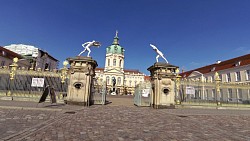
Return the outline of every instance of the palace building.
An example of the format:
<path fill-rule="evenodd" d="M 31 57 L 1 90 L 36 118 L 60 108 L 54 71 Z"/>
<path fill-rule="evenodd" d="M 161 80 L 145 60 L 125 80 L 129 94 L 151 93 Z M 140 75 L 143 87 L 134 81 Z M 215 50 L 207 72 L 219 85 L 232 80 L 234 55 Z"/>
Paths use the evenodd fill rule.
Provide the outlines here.
<path fill-rule="evenodd" d="M 119 44 L 118 32 L 117 31 L 112 44 L 106 48 L 105 64 L 105 68 L 96 68 L 95 72 L 96 74 L 96 78 L 99 83 L 104 83 L 102 82 L 106 81 L 108 93 L 114 92 L 118 95 L 127 94 L 134 94 L 134 90 L 136 85 L 140 83 L 143 83 L 144 81 L 145 74 L 142 73 L 138 70 L 128 69 L 124 69 L 124 51 L 125 51 L 123 47 Z"/>
<path fill-rule="evenodd" d="M 196 82 L 199 82 L 201 88 L 200 90 L 196 89 L 195 92 L 194 98 L 197 99 L 202 99 L 211 100 L 218 99 L 221 101 L 233 102 L 242 103 L 249 103 L 250 101 L 250 86 L 249 88 L 250 80 L 250 54 L 248 54 L 241 56 L 223 61 L 217 61 L 216 63 L 185 72 L 181 73 L 182 78 Z M 218 98 L 216 98 L 216 89 L 210 86 L 207 86 L 203 84 L 209 83 L 216 84 L 216 80 L 215 75 L 217 72 L 219 79 L 220 83 L 221 81 L 221 86 Z"/>

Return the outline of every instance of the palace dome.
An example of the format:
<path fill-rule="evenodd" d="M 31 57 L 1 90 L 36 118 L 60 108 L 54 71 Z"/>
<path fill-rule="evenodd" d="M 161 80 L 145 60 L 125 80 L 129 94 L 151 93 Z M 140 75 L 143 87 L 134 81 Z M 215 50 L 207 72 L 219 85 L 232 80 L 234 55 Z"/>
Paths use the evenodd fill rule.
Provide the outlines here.
<path fill-rule="evenodd" d="M 106 53 L 109 54 L 109 53 L 116 54 L 120 54 L 124 55 L 124 51 L 125 51 L 123 47 L 119 45 L 119 39 L 117 35 L 117 33 L 115 37 L 114 36 L 114 40 L 112 44 L 112 45 L 106 48 Z"/>

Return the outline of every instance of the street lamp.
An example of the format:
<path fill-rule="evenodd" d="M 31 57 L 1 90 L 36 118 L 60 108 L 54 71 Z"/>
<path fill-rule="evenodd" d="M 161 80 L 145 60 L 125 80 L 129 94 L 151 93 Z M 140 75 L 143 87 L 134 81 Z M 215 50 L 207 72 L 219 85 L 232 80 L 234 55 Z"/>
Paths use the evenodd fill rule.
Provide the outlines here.
<path fill-rule="evenodd" d="M 176 74 L 176 94 L 175 98 L 176 100 L 176 104 L 180 105 L 178 104 L 180 104 L 179 95 L 180 79 L 181 77 L 179 74 L 179 69 L 177 68 L 175 72 Z"/>
<path fill-rule="evenodd" d="M 64 61 L 63 64 L 63 69 L 62 67 L 60 78 L 61 76 L 61 89 L 63 92 L 63 86 L 65 82 L 65 80 L 67 77 L 67 69 L 68 61 Z M 65 97 L 64 94 L 63 97 Z"/>
<path fill-rule="evenodd" d="M 17 61 L 18 63 L 18 59 L 16 56 L 14 59 L 13 57 L 13 62 L 10 66 L 11 70 L 10 68 L 10 74 L 9 72 L 10 78 L 9 88 L 8 95 L 11 95 L 13 101 L 13 95 L 11 91 L 11 87 L 15 84 L 12 83 L 14 83 L 14 79 L 16 74 L 16 71 L 18 66 Z"/>

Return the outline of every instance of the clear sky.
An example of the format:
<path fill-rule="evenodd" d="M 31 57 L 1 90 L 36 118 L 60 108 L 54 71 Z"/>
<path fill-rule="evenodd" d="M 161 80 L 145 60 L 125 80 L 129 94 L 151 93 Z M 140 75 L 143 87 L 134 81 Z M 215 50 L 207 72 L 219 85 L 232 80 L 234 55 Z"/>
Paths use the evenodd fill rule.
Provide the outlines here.
<path fill-rule="evenodd" d="M 98 62 L 99 67 L 104 67 L 105 59 L 105 48 L 112 44 L 113 38 L 117 29 L 119 32 L 120 45 L 125 48 L 125 68 L 130 69 L 138 69 L 142 72 L 148 74 L 147 68 L 155 63 L 156 54 L 149 45 L 151 43 L 157 46 L 163 53 L 170 63 L 186 70 L 192 69 L 213 63 L 218 60 L 225 60 L 250 53 L 250 0 L 0 0 L 1 9 L 0 16 L 0 46 L 15 44 L 24 44 L 33 45 L 48 52 L 60 61 L 60 68 L 65 58 L 77 56 L 83 49 L 81 45 L 85 42 L 93 40 L 101 41 L 102 45 L 100 48 L 92 48 L 91 56 Z M 163 59 L 158 60 L 163 62 Z"/>

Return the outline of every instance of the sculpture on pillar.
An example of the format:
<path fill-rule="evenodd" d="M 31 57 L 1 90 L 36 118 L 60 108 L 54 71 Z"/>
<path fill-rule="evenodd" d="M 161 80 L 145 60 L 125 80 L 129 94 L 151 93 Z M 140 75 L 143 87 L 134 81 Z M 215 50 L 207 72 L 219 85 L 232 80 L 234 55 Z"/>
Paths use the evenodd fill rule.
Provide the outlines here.
<path fill-rule="evenodd" d="M 161 57 L 168 63 L 167 59 L 165 58 L 162 52 L 157 49 L 157 47 L 151 44 L 150 45 L 153 49 L 158 55 L 156 56 L 156 60 L 158 63 L 158 58 Z"/>
<path fill-rule="evenodd" d="M 78 56 L 79 56 L 87 50 L 88 52 L 87 57 L 91 57 L 89 55 L 91 51 L 90 48 L 91 46 L 98 47 L 98 49 L 101 45 L 100 42 L 98 42 L 94 40 L 92 41 L 90 41 L 83 44 L 82 45 L 84 49 Z"/>

